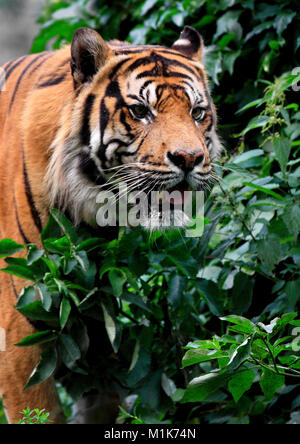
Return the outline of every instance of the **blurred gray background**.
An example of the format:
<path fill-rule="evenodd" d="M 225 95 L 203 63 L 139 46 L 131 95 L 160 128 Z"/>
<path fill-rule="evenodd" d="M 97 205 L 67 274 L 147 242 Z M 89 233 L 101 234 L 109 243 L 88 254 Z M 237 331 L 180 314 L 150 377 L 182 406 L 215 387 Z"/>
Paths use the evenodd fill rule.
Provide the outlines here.
<path fill-rule="evenodd" d="M 44 2 L 43 0 L 0 0 L 0 66 L 9 60 L 17 58 L 29 52 L 33 38 L 37 35 L 39 28 L 36 22 Z"/>

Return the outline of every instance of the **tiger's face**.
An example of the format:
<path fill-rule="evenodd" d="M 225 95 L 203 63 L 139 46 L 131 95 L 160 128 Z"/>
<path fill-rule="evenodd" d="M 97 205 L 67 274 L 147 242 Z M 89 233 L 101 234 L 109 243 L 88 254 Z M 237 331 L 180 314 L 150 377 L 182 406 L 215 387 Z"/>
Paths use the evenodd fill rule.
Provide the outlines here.
<path fill-rule="evenodd" d="M 83 219 L 91 223 L 93 216 L 94 193 L 102 189 L 114 189 L 120 181 L 125 182 L 130 190 L 158 191 L 163 190 L 203 190 L 211 179 L 212 161 L 218 157 L 220 150 L 220 143 L 216 133 L 216 113 L 210 96 L 206 74 L 202 62 L 202 39 L 195 30 L 186 26 L 178 41 L 169 49 L 157 46 L 136 46 L 112 42 L 107 45 L 95 31 L 81 29 L 75 34 L 72 46 L 72 69 L 75 87 L 79 90 L 77 103 L 74 108 L 73 121 L 79 121 L 70 134 L 63 156 L 64 169 L 68 176 L 69 192 L 74 194 L 73 202 L 81 202 L 76 208 L 75 220 L 79 221 Z"/>

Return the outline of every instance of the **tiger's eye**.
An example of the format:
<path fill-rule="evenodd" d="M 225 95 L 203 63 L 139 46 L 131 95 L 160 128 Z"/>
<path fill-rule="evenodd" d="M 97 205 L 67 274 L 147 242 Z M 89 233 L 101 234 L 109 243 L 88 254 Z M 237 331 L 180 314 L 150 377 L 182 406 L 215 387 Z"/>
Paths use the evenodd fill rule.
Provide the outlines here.
<path fill-rule="evenodd" d="M 132 105 L 130 108 L 130 110 L 134 117 L 138 118 L 139 119 L 143 119 L 148 114 L 149 110 L 146 106 L 140 104 L 138 105 Z"/>
<path fill-rule="evenodd" d="M 194 120 L 199 121 L 203 120 L 205 116 L 205 110 L 202 108 L 198 106 L 192 110 L 191 114 L 194 119 Z"/>

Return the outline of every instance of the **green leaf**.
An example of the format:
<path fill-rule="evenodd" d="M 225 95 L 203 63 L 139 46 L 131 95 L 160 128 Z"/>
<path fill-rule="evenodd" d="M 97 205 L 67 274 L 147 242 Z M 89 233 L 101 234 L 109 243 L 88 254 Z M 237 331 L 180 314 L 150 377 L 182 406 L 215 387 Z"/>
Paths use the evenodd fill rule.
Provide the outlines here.
<path fill-rule="evenodd" d="M 123 291 L 124 284 L 126 283 L 127 279 L 126 273 L 122 270 L 120 269 L 114 269 L 110 271 L 109 271 L 108 275 L 110 283 L 112 287 L 113 293 L 115 297 L 119 297 L 122 295 Z"/>
<path fill-rule="evenodd" d="M 234 279 L 234 285 L 232 293 L 232 312 L 239 315 L 245 313 L 250 307 L 252 302 L 253 292 L 253 282 L 246 273 L 238 272 Z"/>
<path fill-rule="evenodd" d="M 175 393 L 177 389 L 175 384 L 173 380 L 167 377 L 168 376 L 164 373 L 163 372 L 162 377 L 161 384 L 163 389 L 167 396 L 169 396 L 171 399 Z"/>
<path fill-rule="evenodd" d="M 248 186 L 262 192 L 271 196 L 282 201 L 286 201 L 286 198 L 278 194 L 269 189 L 252 183 L 246 182 L 243 183 L 244 186 Z"/>
<path fill-rule="evenodd" d="M 149 313 L 151 313 L 151 309 L 149 308 L 140 296 L 133 294 L 135 293 L 124 292 L 122 295 L 122 299 L 141 308 Z"/>
<path fill-rule="evenodd" d="M 89 265 L 90 265 L 87 254 L 85 251 L 81 251 L 77 253 L 74 253 L 74 257 L 79 264 L 82 269 L 84 273 L 87 273 L 89 269 Z"/>
<path fill-rule="evenodd" d="M 182 366 L 185 367 L 199 363 L 221 358 L 226 357 L 228 357 L 228 353 L 216 350 L 194 349 L 192 349 L 187 351 L 183 358 L 182 362 Z"/>
<path fill-rule="evenodd" d="M 9 265 L 6 267 L 1 269 L 3 272 L 17 276 L 23 279 L 28 280 L 35 281 L 35 277 L 33 273 L 28 267 L 20 265 L 15 265 Z"/>
<path fill-rule="evenodd" d="M 247 162 L 249 160 L 254 158 L 263 156 L 265 153 L 263 150 L 259 149 L 255 149 L 243 153 L 233 158 L 232 163 L 237 164 L 239 164 Z"/>
<path fill-rule="evenodd" d="M 255 333 L 256 329 L 255 324 L 254 324 L 248 319 L 241 316 L 231 315 L 223 317 L 220 318 L 220 319 L 234 324 L 240 327 L 241 331 L 245 333 L 246 334 L 251 334 Z"/>
<path fill-rule="evenodd" d="M 233 397 L 235 402 L 237 403 L 246 391 L 248 391 L 251 387 L 253 383 L 255 378 L 255 374 L 253 370 L 249 369 L 241 372 L 237 372 L 230 380 L 228 384 L 228 388 Z"/>
<path fill-rule="evenodd" d="M 270 28 L 274 25 L 274 21 L 272 20 L 270 21 L 265 21 L 256 26 L 247 34 L 245 38 L 245 42 L 246 42 L 254 36 L 261 33 L 266 30 Z"/>
<path fill-rule="evenodd" d="M 216 339 L 212 340 L 198 340 L 191 342 L 190 342 L 183 348 L 188 349 L 204 349 L 213 350 L 220 349 L 220 345 L 218 340 Z"/>
<path fill-rule="evenodd" d="M 119 347 L 120 339 L 120 329 L 118 328 L 118 324 L 115 321 L 115 320 L 110 313 L 107 307 L 103 304 L 101 304 L 103 312 L 106 331 L 111 344 L 115 352 L 117 352 Z"/>
<path fill-rule="evenodd" d="M 215 84 L 219 85 L 219 78 L 218 80 L 219 74 L 223 73 L 222 60 L 222 54 L 220 50 L 215 50 L 213 45 L 212 47 L 207 47 L 206 60 L 206 64 L 205 62 L 207 72 L 212 79 Z"/>
<path fill-rule="evenodd" d="M 251 348 L 253 337 L 251 336 L 246 339 L 242 344 L 237 347 L 231 357 L 231 358 L 226 367 L 229 370 L 235 370 L 249 358 L 251 350 Z"/>
<path fill-rule="evenodd" d="M 220 388 L 226 386 L 228 380 L 231 376 L 231 373 L 222 373 L 224 374 L 211 373 L 195 378 L 190 382 L 187 388 L 181 401 L 181 403 L 192 402 L 200 402 L 204 400 L 215 392 Z"/>
<path fill-rule="evenodd" d="M 241 134 L 244 135 L 245 135 L 250 131 L 257 128 L 261 128 L 263 127 L 269 122 L 270 118 L 271 117 L 267 116 L 262 115 L 260 116 L 254 117 L 248 124 L 246 128 L 243 130 Z"/>
<path fill-rule="evenodd" d="M 30 335 L 26 337 L 15 345 L 18 346 L 23 347 L 27 347 L 31 346 L 38 345 L 50 342 L 56 339 L 57 337 L 57 333 L 52 330 L 47 330 L 39 332 L 38 332 L 32 335 Z"/>
<path fill-rule="evenodd" d="M 57 316 L 56 313 L 52 313 L 48 312 L 45 310 L 41 301 L 35 301 L 24 306 L 18 307 L 18 311 L 22 313 L 22 314 L 30 319 L 35 320 L 48 321 L 52 321 L 57 320 Z"/>
<path fill-rule="evenodd" d="M 55 346 L 50 346 L 45 350 L 44 350 L 41 356 L 41 360 L 32 373 L 24 389 L 24 391 L 36 385 L 40 384 L 52 376 L 56 368 L 57 360 L 57 354 Z"/>
<path fill-rule="evenodd" d="M 41 235 L 41 239 L 43 244 L 43 246 L 45 241 L 50 239 L 55 240 L 56 240 L 61 237 L 61 230 L 59 226 L 51 214 L 50 215 L 48 221 L 46 225 L 43 229 Z"/>
<path fill-rule="evenodd" d="M 136 384 L 148 375 L 149 377 L 149 372 L 151 368 L 151 350 L 144 346 L 141 349 L 140 345 L 140 341 L 137 341 L 135 347 L 127 379 L 126 378 L 126 383 L 130 385 L 136 386 Z"/>
<path fill-rule="evenodd" d="M 61 329 L 65 329 L 64 328 L 66 325 L 70 315 L 71 311 L 71 305 L 67 297 L 65 296 L 64 296 L 61 303 L 60 308 L 59 319 L 60 317 L 60 323 Z"/>
<path fill-rule="evenodd" d="M 282 257 L 286 254 L 287 248 L 285 245 L 280 244 L 280 239 L 274 236 L 264 239 L 258 240 L 256 244 L 258 256 L 265 267 L 269 272 L 272 272 L 274 268 L 280 261 Z"/>
<path fill-rule="evenodd" d="M 283 386 L 285 382 L 285 377 L 282 375 L 277 374 L 272 371 L 267 369 L 263 369 L 262 375 L 259 382 L 261 388 L 267 400 L 272 400 L 277 390 Z"/>
<path fill-rule="evenodd" d="M 75 365 L 76 361 L 81 358 L 81 353 L 79 348 L 75 342 L 70 336 L 65 334 L 61 334 L 59 337 L 58 342 L 62 360 L 63 362 L 66 366 L 67 367 L 72 370 L 72 369 Z"/>
<path fill-rule="evenodd" d="M 241 11 L 239 10 L 232 10 L 227 12 L 218 19 L 217 24 L 217 30 L 215 35 L 215 39 L 216 38 L 225 33 L 230 34 L 235 34 L 238 40 L 240 40 L 242 36 L 243 31 L 241 26 L 238 21 L 239 15 L 240 17 Z"/>
<path fill-rule="evenodd" d="M 175 271 L 170 277 L 170 279 L 168 287 L 167 298 L 169 302 L 175 310 L 177 308 L 182 300 L 183 293 L 186 283 L 186 278 L 182 276 L 178 275 Z"/>
<path fill-rule="evenodd" d="M 284 213 L 282 216 L 284 222 L 288 230 L 294 238 L 295 242 L 300 232 L 300 210 L 299 206 L 295 204 L 295 205 L 292 206 L 288 208 L 286 208 Z"/>
<path fill-rule="evenodd" d="M 42 283 L 38 283 L 37 286 L 43 306 L 46 311 L 50 311 L 52 304 L 52 296 L 46 285 Z"/>
<path fill-rule="evenodd" d="M 263 98 L 259 98 L 261 99 L 256 99 L 250 102 L 246 105 L 239 109 L 236 113 L 237 114 L 241 113 L 253 107 L 257 107 L 265 103 L 265 99 Z"/>
<path fill-rule="evenodd" d="M 280 165 L 281 170 L 285 173 L 286 171 L 287 164 L 289 160 L 289 157 L 291 150 L 290 140 L 286 138 L 279 138 L 281 139 L 276 139 L 274 143 L 274 150 L 276 155 L 276 159 L 277 159 Z"/>
<path fill-rule="evenodd" d="M 222 300 L 220 296 L 220 291 L 218 286 L 214 282 L 203 279 L 196 279 L 196 288 L 201 295 L 204 299 L 208 306 L 212 314 L 216 316 L 222 316 L 224 309 L 223 310 Z"/>
<path fill-rule="evenodd" d="M 90 238 L 88 239 L 83 241 L 76 247 L 76 251 L 78 252 L 83 250 L 88 253 L 105 245 L 105 241 L 103 239 L 97 238 Z"/>
<path fill-rule="evenodd" d="M 147 14 L 148 11 L 154 7 L 157 2 L 158 4 L 158 0 L 146 0 L 143 4 L 142 8 L 140 13 L 142 17 Z"/>
<path fill-rule="evenodd" d="M 96 287 L 90 291 L 83 300 L 79 302 L 78 308 L 81 310 L 86 310 L 84 309 L 91 307 L 89 306 L 93 306 L 96 301 L 91 299 L 94 295 L 98 293 L 99 295 L 98 291 L 99 291 L 97 287 Z"/>
<path fill-rule="evenodd" d="M 35 246 L 33 245 L 29 247 L 29 252 L 27 258 L 27 265 L 29 266 L 36 262 L 43 256 L 44 252 L 44 250 L 37 250 L 39 249 Z"/>
<path fill-rule="evenodd" d="M 73 226 L 71 222 L 61 213 L 57 210 L 55 209 L 51 209 L 50 213 L 51 215 L 57 223 L 70 242 L 72 244 L 76 244 L 76 242 L 78 238 L 76 231 Z"/>
<path fill-rule="evenodd" d="M 0 241 L 0 258 L 5 258 L 3 257 L 9 256 L 21 251 L 25 248 L 25 245 L 22 245 L 17 243 L 12 240 L 8 239 L 4 239 Z"/>
<path fill-rule="evenodd" d="M 298 13 L 290 11 L 280 11 L 280 13 L 275 19 L 274 23 L 274 27 L 279 35 L 280 34 L 288 27 L 288 26 L 292 21 L 296 15 Z"/>
<path fill-rule="evenodd" d="M 289 307 L 292 311 L 296 309 L 297 305 L 300 300 L 300 279 L 296 280 L 298 281 L 291 281 L 286 284 L 285 290 L 289 304 Z"/>
<path fill-rule="evenodd" d="M 35 294 L 36 296 L 35 288 L 31 286 L 23 289 L 20 295 L 17 303 L 15 307 L 18 310 L 24 307 L 29 304 L 33 303 L 35 300 Z"/>
<path fill-rule="evenodd" d="M 236 50 L 238 51 L 233 51 L 227 54 L 224 54 L 224 62 L 223 60 L 224 68 L 230 73 L 228 74 L 233 75 L 234 70 L 234 66 L 236 61 L 241 55 L 242 54 L 241 50 Z"/>

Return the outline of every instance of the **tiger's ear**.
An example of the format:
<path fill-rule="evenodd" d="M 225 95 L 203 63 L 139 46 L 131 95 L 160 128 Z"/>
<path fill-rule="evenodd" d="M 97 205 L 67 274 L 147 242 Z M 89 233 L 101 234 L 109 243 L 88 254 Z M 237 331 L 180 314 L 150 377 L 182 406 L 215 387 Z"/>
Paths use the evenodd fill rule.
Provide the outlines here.
<path fill-rule="evenodd" d="M 180 35 L 179 39 L 172 45 L 172 49 L 174 49 L 195 60 L 200 61 L 202 60 L 203 42 L 202 38 L 198 32 L 193 28 L 186 25 Z"/>
<path fill-rule="evenodd" d="M 106 61 L 109 56 L 110 50 L 107 44 L 97 32 L 88 28 L 80 28 L 75 32 L 71 47 L 71 68 L 75 86 L 77 86 L 86 82 L 91 81 L 94 76 L 98 71 L 106 62 Z"/>

